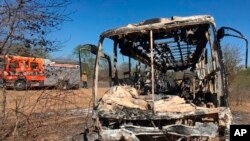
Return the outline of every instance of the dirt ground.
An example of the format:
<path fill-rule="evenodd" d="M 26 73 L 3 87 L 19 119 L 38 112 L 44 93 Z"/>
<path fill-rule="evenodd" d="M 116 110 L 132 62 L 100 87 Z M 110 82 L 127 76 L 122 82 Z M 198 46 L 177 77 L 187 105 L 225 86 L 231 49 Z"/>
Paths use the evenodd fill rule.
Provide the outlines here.
<path fill-rule="evenodd" d="M 17 106 L 25 108 L 25 113 L 32 112 L 40 112 L 46 109 L 47 110 L 57 110 L 61 108 L 62 109 L 83 108 L 89 108 L 90 105 L 91 107 L 92 90 L 91 88 L 87 89 L 83 89 L 75 90 L 33 90 L 21 91 L 7 90 L 7 104 L 6 108 L 10 110 L 11 109 L 15 109 Z M 104 94 L 107 89 L 108 88 L 99 88 L 98 92 L 98 96 L 100 97 Z"/>
<path fill-rule="evenodd" d="M 240 104 L 239 104 L 236 102 L 231 102 L 230 106 L 233 116 L 233 124 L 250 124 L 250 100 L 243 102 Z"/>
<path fill-rule="evenodd" d="M 239 87 L 231 86 L 229 89 L 229 103 L 231 110 L 232 111 L 234 120 L 233 121 L 234 124 L 250 124 L 250 92 L 250 88 L 245 86 L 243 87 Z M 248 83 L 247 85 L 249 85 Z"/>
<path fill-rule="evenodd" d="M 7 90 L 6 107 L 5 124 L 0 125 L 0 134 L 8 137 L 4 139 L 11 140 L 53 140 L 71 140 L 75 138 L 81 138 L 76 140 L 82 139 L 82 133 L 85 127 L 90 126 L 91 120 L 92 94 L 92 89 L 69 90 L 33 90 L 21 91 Z M 98 92 L 98 96 L 101 97 L 105 92 L 108 88 L 99 88 Z M 1 141 L 3 138 L 0 137 Z"/>
<path fill-rule="evenodd" d="M 7 90 L 6 113 L 6 126 L 4 132 L 1 133 L 6 133 L 7 140 L 42 140 L 46 141 L 55 140 L 83 140 L 83 132 L 85 128 L 91 126 L 91 108 L 92 89 L 88 89 L 70 90 L 60 91 L 62 90 L 35 90 L 21 91 Z M 230 105 L 233 113 L 234 119 L 234 124 L 250 124 L 250 100 L 246 101 L 233 100 Z M 98 93 L 100 98 L 105 92 L 108 88 L 99 88 Z M 13 126 L 17 124 L 17 122 L 19 126 Z M 11 129 L 7 130 L 8 126 Z"/>

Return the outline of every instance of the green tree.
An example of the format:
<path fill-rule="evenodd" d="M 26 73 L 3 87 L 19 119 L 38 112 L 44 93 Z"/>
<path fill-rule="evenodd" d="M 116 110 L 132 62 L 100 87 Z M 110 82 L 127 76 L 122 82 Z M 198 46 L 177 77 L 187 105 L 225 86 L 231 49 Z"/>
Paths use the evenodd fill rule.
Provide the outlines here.
<path fill-rule="evenodd" d="M 222 49 L 223 51 L 223 56 L 226 72 L 227 72 L 229 85 L 230 85 L 235 78 L 236 75 L 239 70 L 243 68 L 243 65 L 241 64 L 242 60 L 241 54 L 240 50 L 238 46 L 234 46 L 230 44 L 225 44 Z"/>

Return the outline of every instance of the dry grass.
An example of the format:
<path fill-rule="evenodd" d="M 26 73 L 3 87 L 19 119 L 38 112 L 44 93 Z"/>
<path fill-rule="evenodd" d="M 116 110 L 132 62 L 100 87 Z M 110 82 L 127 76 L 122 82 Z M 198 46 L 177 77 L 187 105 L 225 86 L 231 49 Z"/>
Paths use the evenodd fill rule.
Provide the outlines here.
<path fill-rule="evenodd" d="M 64 91 L 56 90 L 37 90 L 19 91 L 7 90 L 6 107 L 5 117 L 1 119 L 2 123 L 0 126 L 0 140 L 70 140 L 83 131 L 84 127 L 90 125 L 90 114 L 87 113 L 92 110 L 85 110 L 92 107 L 91 99 L 92 100 L 92 89 L 80 89 L 78 90 L 68 90 Z M 106 88 L 100 88 L 98 91 L 99 95 L 102 96 L 106 90 Z"/>
<path fill-rule="evenodd" d="M 248 70 L 243 70 L 238 73 L 235 78 L 229 89 L 229 97 L 230 107 L 234 116 L 234 123 L 239 124 L 250 124 L 250 117 L 249 119 L 250 113 L 250 94 L 250 69 L 246 69 Z"/>
<path fill-rule="evenodd" d="M 82 133 L 85 127 L 91 125 L 91 114 L 89 114 L 87 108 L 91 108 L 92 104 L 91 102 L 92 98 L 92 88 L 88 89 L 70 90 L 65 91 L 55 90 L 35 90 L 21 91 L 7 90 L 6 109 L 6 115 L 0 127 L 0 140 L 69 140 L 82 140 Z M 244 82 L 244 86 L 238 83 L 241 79 L 249 78 L 241 76 L 238 82 L 233 85 L 233 87 L 230 87 L 230 106 L 233 113 L 237 112 L 250 113 L 250 86 L 247 86 L 245 82 L 249 80 L 242 80 Z M 100 98 L 108 88 L 100 88 L 98 91 Z M 250 120 L 244 120 L 244 123 L 250 123 Z"/>
<path fill-rule="evenodd" d="M 14 109 L 16 106 L 16 101 L 19 101 L 19 105 L 20 104 L 27 109 L 23 109 L 25 113 L 34 112 L 42 112 L 46 107 L 46 110 L 70 109 L 75 108 L 89 108 L 89 105 L 92 99 L 92 89 L 88 88 L 90 89 L 69 90 L 64 91 L 56 90 L 39 90 L 19 91 L 12 91 L 14 90 L 7 91 L 7 104 L 6 108 L 9 109 Z M 108 88 L 99 88 L 98 93 L 101 97 L 107 89 Z"/>
<path fill-rule="evenodd" d="M 247 87 L 239 87 L 235 86 L 237 87 L 231 87 L 231 90 L 229 94 L 230 107 L 233 112 L 250 112 L 250 89 Z M 250 121 L 249 122 L 250 124 Z"/>

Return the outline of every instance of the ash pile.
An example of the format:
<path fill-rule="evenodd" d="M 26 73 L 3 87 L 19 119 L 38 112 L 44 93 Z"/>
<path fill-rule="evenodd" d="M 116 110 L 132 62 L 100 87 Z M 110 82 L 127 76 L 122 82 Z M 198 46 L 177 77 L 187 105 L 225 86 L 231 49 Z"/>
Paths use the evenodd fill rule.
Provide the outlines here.
<path fill-rule="evenodd" d="M 97 109 L 101 115 L 102 114 L 109 113 L 109 115 L 124 116 L 130 117 L 130 118 L 143 115 L 148 116 L 153 116 L 153 110 L 155 113 L 170 112 L 190 112 L 195 110 L 196 106 L 190 103 L 186 103 L 186 101 L 182 98 L 178 96 L 166 95 L 156 95 L 154 104 L 152 104 L 152 97 L 149 95 L 139 95 L 137 90 L 135 88 L 128 86 L 114 86 L 107 91 L 102 98 L 98 103 Z"/>

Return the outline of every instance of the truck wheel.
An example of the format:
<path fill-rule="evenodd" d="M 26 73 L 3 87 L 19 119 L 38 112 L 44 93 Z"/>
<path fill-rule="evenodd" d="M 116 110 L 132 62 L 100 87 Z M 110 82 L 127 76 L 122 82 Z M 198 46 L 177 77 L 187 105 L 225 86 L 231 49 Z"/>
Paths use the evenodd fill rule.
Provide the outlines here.
<path fill-rule="evenodd" d="M 19 91 L 27 89 L 26 88 L 26 82 L 23 80 L 17 80 L 14 85 L 15 90 Z"/>
<path fill-rule="evenodd" d="M 76 89 L 79 89 L 80 88 L 79 83 L 78 85 L 76 85 L 72 88 Z"/>
<path fill-rule="evenodd" d="M 69 88 L 69 83 L 67 82 L 60 82 L 59 85 L 59 89 L 64 90 L 70 89 Z"/>
<path fill-rule="evenodd" d="M 68 90 L 69 89 L 69 85 L 68 82 L 64 82 L 63 85 L 62 89 L 64 90 Z"/>

